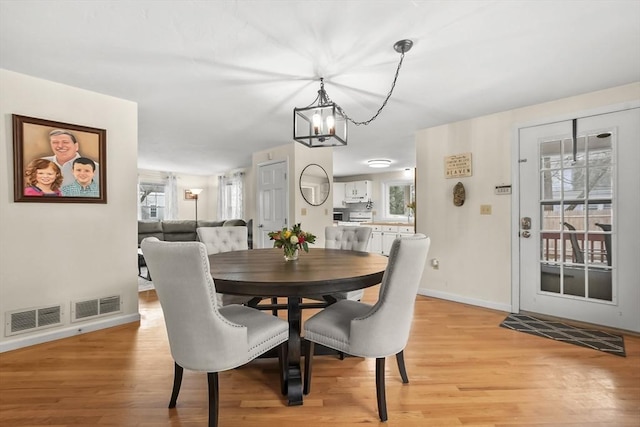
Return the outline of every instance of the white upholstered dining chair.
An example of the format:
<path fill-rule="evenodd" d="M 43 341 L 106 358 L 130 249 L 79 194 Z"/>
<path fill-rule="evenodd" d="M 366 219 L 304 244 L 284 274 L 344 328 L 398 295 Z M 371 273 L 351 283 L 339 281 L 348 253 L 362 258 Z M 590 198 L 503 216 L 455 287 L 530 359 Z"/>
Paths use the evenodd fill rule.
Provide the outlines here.
<path fill-rule="evenodd" d="M 248 228 L 245 226 L 224 226 L 220 227 L 198 227 L 196 230 L 199 241 L 205 244 L 208 255 L 224 252 L 248 249 Z M 217 293 L 218 303 L 222 306 L 232 304 L 247 304 L 253 297 Z"/>
<path fill-rule="evenodd" d="M 308 394 L 310 390 L 313 352 L 315 343 L 355 356 L 376 358 L 376 386 L 379 417 L 383 421 L 388 420 L 385 393 L 385 360 L 387 356 L 395 355 L 403 383 L 409 383 L 404 363 L 403 352 L 408 340 L 413 317 L 415 299 L 425 264 L 431 240 L 421 233 L 412 236 L 397 238 L 392 245 L 387 266 L 380 287 L 378 301 L 373 305 L 351 300 L 341 300 L 329 306 L 313 316 L 304 323 L 304 337 L 308 344 L 305 353 L 304 394 Z"/>
<path fill-rule="evenodd" d="M 325 248 L 366 252 L 372 232 L 372 227 L 348 226 L 327 226 L 325 229 Z M 336 300 L 347 299 L 360 301 L 364 294 L 363 288 L 355 291 L 343 292 L 339 292 L 331 294 Z"/>
<path fill-rule="evenodd" d="M 218 372 L 232 369 L 245 364 L 264 353 L 277 347 L 281 372 L 280 379 L 282 388 L 285 360 L 283 344 L 288 340 L 288 323 L 284 320 L 245 306 L 234 304 L 223 307 L 219 306 L 205 245 L 200 242 L 163 242 L 154 237 L 148 237 L 141 244 L 147 264 L 153 273 L 154 284 L 163 312 L 172 356 L 174 360 L 174 382 L 169 408 L 176 406 L 184 369 L 207 372 L 209 399 L 209 426 L 217 426 L 219 400 L 218 393 Z"/>

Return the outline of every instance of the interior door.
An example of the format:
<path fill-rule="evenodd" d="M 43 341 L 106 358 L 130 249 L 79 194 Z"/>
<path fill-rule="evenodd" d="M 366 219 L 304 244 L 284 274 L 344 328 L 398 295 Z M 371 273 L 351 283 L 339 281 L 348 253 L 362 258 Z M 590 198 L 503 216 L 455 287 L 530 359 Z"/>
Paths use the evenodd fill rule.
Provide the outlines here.
<path fill-rule="evenodd" d="M 288 196 L 287 165 L 287 161 L 279 161 L 266 164 L 259 165 L 258 170 L 258 222 L 257 226 L 258 232 L 254 239 L 257 248 L 268 248 L 273 246 L 267 234 L 271 231 L 279 230 L 288 225 L 287 218 Z"/>
<path fill-rule="evenodd" d="M 640 332 L 640 245 L 640 109 L 634 109 L 592 116 L 579 119 L 519 129 L 519 256 L 520 310 Z"/>

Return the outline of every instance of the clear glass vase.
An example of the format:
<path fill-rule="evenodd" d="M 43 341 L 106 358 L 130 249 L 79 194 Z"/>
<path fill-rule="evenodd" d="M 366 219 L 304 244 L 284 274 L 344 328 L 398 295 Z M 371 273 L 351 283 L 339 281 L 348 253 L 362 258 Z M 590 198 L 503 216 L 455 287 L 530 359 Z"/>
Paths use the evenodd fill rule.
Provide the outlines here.
<path fill-rule="evenodd" d="M 292 249 L 288 248 L 284 248 L 284 257 L 285 261 L 294 261 L 298 260 L 299 253 L 298 248 Z"/>

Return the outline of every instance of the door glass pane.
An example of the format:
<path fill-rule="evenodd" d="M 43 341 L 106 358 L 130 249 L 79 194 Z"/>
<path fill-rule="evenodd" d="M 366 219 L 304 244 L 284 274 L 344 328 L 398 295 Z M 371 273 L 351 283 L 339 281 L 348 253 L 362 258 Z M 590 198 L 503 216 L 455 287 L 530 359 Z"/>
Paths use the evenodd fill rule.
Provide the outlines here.
<path fill-rule="evenodd" d="M 597 135 L 593 135 L 588 138 L 588 150 L 589 152 L 588 157 L 590 165 L 610 165 L 612 162 L 612 156 L 611 133 L 606 132 Z"/>
<path fill-rule="evenodd" d="M 563 199 L 568 200 L 582 200 L 585 196 L 586 181 L 585 176 L 585 168 L 581 167 L 576 168 L 564 169 L 562 172 L 562 177 Z"/>
<path fill-rule="evenodd" d="M 590 167 L 589 170 L 587 179 L 588 197 L 591 199 L 611 199 L 613 190 L 612 179 L 612 166 L 605 166 L 603 167 Z"/>
<path fill-rule="evenodd" d="M 611 225 L 613 221 L 612 208 L 611 203 L 602 203 L 595 201 L 597 202 L 590 202 L 588 206 L 588 215 L 589 231 L 600 232 L 606 231 L 611 232 Z"/>
<path fill-rule="evenodd" d="M 545 141 L 540 144 L 540 170 L 551 169 L 559 169 L 562 163 L 561 142 L 560 140 L 555 140 L 553 141 Z"/>
<path fill-rule="evenodd" d="M 584 165 L 586 157 L 586 139 L 583 137 L 579 137 L 575 146 L 575 151 L 573 141 L 571 138 L 562 140 L 562 166 L 565 168 L 570 168 L 576 166 Z"/>
<path fill-rule="evenodd" d="M 541 226 L 543 231 L 551 231 L 559 233 L 562 228 L 562 208 L 560 204 L 543 204 L 541 207 L 541 215 L 542 221 Z"/>
<path fill-rule="evenodd" d="M 541 199 L 546 201 L 555 200 L 561 200 L 562 186 L 562 180 L 561 175 L 562 171 L 558 169 L 548 169 L 550 170 L 541 171 L 541 181 L 540 185 L 541 191 Z"/>
<path fill-rule="evenodd" d="M 541 212 L 542 224 L 540 248 L 540 258 L 542 262 L 557 263 L 563 259 L 562 237 L 560 233 L 561 221 L 562 214 L 560 205 L 541 205 Z"/>
<path fill-rule="evenodd" d="M 541 291 L 565 296 L 612 301 L 612 232 L 613 216 L 612 207 L 613 187 L 612 142 L 611 133 L 578 137 L 575 146 L 571 138 L 555 141 L 540 142 L 540 233 Z"/>

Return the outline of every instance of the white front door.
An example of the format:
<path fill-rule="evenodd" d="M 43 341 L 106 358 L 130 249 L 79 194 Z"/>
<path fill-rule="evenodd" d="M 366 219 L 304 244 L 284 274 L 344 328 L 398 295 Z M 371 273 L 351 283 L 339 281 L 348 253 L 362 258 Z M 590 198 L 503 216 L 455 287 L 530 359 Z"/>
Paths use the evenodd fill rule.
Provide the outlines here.
<path fill-rule="evenodd" d="M 640 108 L 617 112 L 597 115 L 545 125 L 523 128 L 519 132 L 519 258 L 520 310 L 640 332 Z"/>
<path fill-rule="evenodd" d="M 258 222 L 257 226 L 258 232 L 255 239 L 256 243 L 256 248 L 268 248 L 273 246 L 267 234 L 271 231 L 281 230 L 284 227 L 288 226 L 287 217 L 288 197 L 287 164 L 286 160 L 271 163 L 259 165 L 258 170 L 258 183 L 257 187 L 258 201 Z"/>

